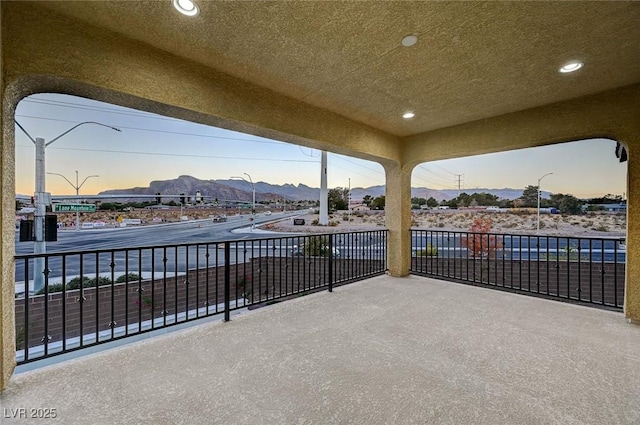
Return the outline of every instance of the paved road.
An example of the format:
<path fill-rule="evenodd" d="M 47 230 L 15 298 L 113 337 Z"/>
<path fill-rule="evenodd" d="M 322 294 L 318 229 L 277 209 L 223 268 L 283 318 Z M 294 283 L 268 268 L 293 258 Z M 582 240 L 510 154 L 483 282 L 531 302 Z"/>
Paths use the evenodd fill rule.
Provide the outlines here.
<path fill-rule="evenodd" d="M 267 235 L 260 233 L 232 233 L 232 230 L 249 227 L 250 223 L 247 216 L 230 216 L 227 222 L 214 223 L 210 220 L 203 220 L 159 225 L 110 229 L 71 231 L 58 231 L 58 242 L 47 242 L 47 252 L 52 253 L 86 250 L 123 248 L 174 244 L 206 242 L 267 237 Z M 272 221 L 299 215 L 296 211 L 283 214 L 275 214 L 268 216 L 260 215 L 256 216 L 256 225 Z M 33 253 L 33 242 L 18 242 L 18 235 L 16 232 L 16 254 L 23 254 Z"/>
<path fill-rule="evenodd" d="M 299 248 L 306 242 L 303 235 L 295 236 L 291 234 L 251 232 L 233 233 L 233 229 L 246 228 L 251 224 L 246 218 L 234 216 L 222 223 L 214 223 L 210 220 L 133 228 L 59 232 L 59 241 L 47 244 L 47 253 L 68 253 L 64 257 L 60 255 L 50 256 L 46 265 L 20 259 L 16 263 L 16 281 L 23 289 L 26 280 L 32 282 L 35 269 L 50 269 L 50 283 L 57 283 L 64 274 L 69 279 L 76 276 L 110 275 L 113 263 L 114 278 L 129 272 L 155 273 L 175 275 L 196 267 L 224 265 L 224 246 L 214 242 L 237 241 L 231 245 L 230 263 L 242 263 L 259 256 L 290 256 L 302 253 Z M 355 235 L 335 237 L 333 244 L 335 256 L 342 258 L 384 258 L 386 242 L 383 236 L 374 233 L 365 237 Z M 296 216 L 298 212 L 291 212 L 284 215 L 258 216 L 255 224 Z M 33 242 L 16 242 L 17 254 L 29 254 L 33 252 Z M 86 254 L 87 250 L 117 250 L 98 254 Z M 140 249 L 140 247 L 167 246 L 166 248 Z M 187 247 L 170 246 L 180 244 L 191 244 Z"/>

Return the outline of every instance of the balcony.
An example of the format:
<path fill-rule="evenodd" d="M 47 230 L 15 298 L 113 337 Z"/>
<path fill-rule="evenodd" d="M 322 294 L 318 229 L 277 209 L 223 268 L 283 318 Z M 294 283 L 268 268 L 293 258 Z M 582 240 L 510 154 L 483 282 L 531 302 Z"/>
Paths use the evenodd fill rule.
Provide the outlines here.
<path fill-rule="evenodd" d="M 404 278 L 378 276 L 326 291 L 232 316 L 229 322 L 217 320 L 158 337 L 15 375 L 2 395 L 3 423 L 24 423 L 17 415 L 46 414 L 54 408 L 58 423 L 252 423 L 455 423 L 517 424 L 530 423 L 631 424 L 640 422 L 640 328 L 626 324 L 622 313 L 562 303 L 416 276 Z"/>
<path fill-rule="evenodd" d="M 16 283 L 26 291 L 41 266 L 47 288 L 42 295 L 16 296 L 17 371 L 2 396 L 2 418 L 9 423 L 53 414 L 60 423 L 479 423 L 497 424 L 542 423 L 630 424 L 640 422 L 640 328 L 626 324 L 620 310 L 624 298 L 625 250 L 618 240 L 415 230 L 411 230 L 413 276 L 400 279 L 386 275 L 387 230 L 319 235 L 268 237 L 262 239 L 16 256 Z M 482 287 L 437 280 L 432 277 L 457 281 Z M 71 277 L 94 276 L 93 282 Z M 536 297 L 521 296 L 511 292 L 524 292 Z M 537 297 L 560 299 L 563 303 Z"/>

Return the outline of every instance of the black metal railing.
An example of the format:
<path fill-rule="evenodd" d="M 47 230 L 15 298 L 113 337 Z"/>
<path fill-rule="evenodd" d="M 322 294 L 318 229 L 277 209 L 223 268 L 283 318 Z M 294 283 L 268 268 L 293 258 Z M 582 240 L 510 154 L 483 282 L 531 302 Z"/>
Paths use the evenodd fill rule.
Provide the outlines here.
<path fill-rule="evenodd" d="M 324 289 L 385 273 L 386 267 L 387 230 L 265 238 L 247 240 L 43 254 L 16 255 L 16 355 L 18 364 L 25 363 L 221 313 L 228 322 L 232 310 L 262 305 Z M 34 273 L 44 273 L 44 288 L 37 293 L 28 289 L 34 285 Z M 45 269 L 34 270 L 43 260 Z"/>
<path fill-rule="evenodd" d="M 410 269 L 413 273 L 520 292 L 621 310 L 624 302 L 624 290 L 626 250 L 623 238 L 593 238 L 461 232 L 411 229 L 412 260 Z"/>

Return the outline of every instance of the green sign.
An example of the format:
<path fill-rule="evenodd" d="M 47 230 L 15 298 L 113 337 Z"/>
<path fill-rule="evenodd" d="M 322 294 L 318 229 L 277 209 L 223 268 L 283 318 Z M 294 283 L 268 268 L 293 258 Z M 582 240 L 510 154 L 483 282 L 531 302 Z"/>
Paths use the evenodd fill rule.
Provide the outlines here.
<path fill-rule="evenodd" d="M 53 212 L 95 212 L 97 207 L 93 204 L 53 204 Z"/>

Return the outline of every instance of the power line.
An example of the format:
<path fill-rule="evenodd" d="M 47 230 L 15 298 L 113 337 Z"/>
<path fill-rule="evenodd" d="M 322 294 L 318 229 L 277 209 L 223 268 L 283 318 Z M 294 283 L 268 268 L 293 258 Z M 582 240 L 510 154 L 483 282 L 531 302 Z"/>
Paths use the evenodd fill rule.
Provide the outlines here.
<path fill-rule="evenodd" d="M 442 186 L 445 185 L 449 187 L 451 187 L 453 182 L 453 179 L 440 177 L 438 175 L 438 179 L 431 178 L 427 179 L 426 177 L 419 177 L 423 179 L 424 180 L 429 180 L 438 184 Z M 426 170 L 420 167 L 416 167 L 416 171 L 426 171 Z M 418 176 L 417 172 L 415 176 Z"/>
<path fill-rule="evenodd" d="M 280 162 L 290 162 L 313 163 L 317 163 L 318 161 L 307 160 L 289 159 L 268 158 L 260 157 L 262 158 L 241 157 L 223 156 L 219 156 L 196 154 L 163 153 L 159 152 L 152 152 L 146 151 L 142 152 L 136 151 L 110 150 L 101 149 L 81 148 L 48 147 L 48 149 L 58 150 L 79 151 L 126 154 L 160 156 L 183 157 L 204 158 L 225 159 L 248 160 Z M 16 147 L 31 148 L 33 146 L 25 145 L 21 145 L 17 144 Z"/>
<path fill-rule="evenodd" d="M 450 180 L 450 177 L 446 176 L 443 176 L 439 174 L 434 171 L 427 168 L 426 167 L 424 164 L 420 164 L 419 167 L 423 170 L 432 174 L 438 177 L 439 178 L 446 180 Z M 454 174 L 453 174 L 454 176 L 456 175 Z"/>
<path fill-rule="evenodd" d="M 262 140 L 239 138 L 220 136 L 215 136 L 202 134 L 179 132 L 164 130 L 160 130 L 123 126 L 116 126 L 121 129 L 125 129 L 143 131 L 176 135 L 180 135 L 215 139 L 228 140 L 243 141 L 257 143 L 269 144 L 288 145 L 283 142 L 277 141 Z M 16 117 L 28 118 L 59 122 L 74 123 L 78 123 L 77 121 L 33 116 L 25 115 L 16 115 Z"/>
<path fill-rule="evenodd" d="M 87 111 L 109 113 L 113 114 L 133 116 L 139 118 L 157 119 L 166 121 L 187 122 L 179 119 L 159 115 L 142 111 L 130 110 L 127 108 L 120 109 L 89 105 L 85 105 L 77 103 L 43 99 L 37 98 L 27 98 L 21 102 L 45 105 L 50 106 L 84 110 Z"/>
<path fill-rule="evenodd" d="M 434 163 L 430 165 L 432 165 L 438 168 L 447 173 L 452 175 L 456 175 L 456 174 L 448 170 L 447 170 L 439 165 L 435 163 Z"/>
<path fill-rule="evenodd" d="M 380 174 L 384 175 L 384 172 L 378 169 L 374 169 L 366 165 L 360 163 L 353 160 L 351 160 L 346 157 L 342 155 L 337 155 L 333 155 L 338 159 L 342 160 L 361 167 L 373 172 L 377 175 L 381 175 Z"/>

